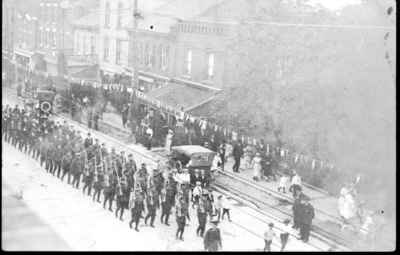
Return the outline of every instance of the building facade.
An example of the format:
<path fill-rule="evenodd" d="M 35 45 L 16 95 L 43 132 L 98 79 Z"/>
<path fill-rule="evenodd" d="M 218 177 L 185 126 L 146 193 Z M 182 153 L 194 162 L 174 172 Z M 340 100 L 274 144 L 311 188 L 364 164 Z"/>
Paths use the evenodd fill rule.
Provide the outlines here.
<path fill-rule="evenodd" d="M 117 1 L 101 0 L 100 3 L 100 15 L 98 15 L 99 21 L 99 65 L 101 70 L 106 74 L 112 75 L 116 73 L 123 73 L 128 66 L 128 46 L 129 38 L 127 30 L 124 28 L 128 23 L 132 21 L 132 11 L 133 5 L 132 1 L 126 0 Z"/>
<path fill-rule="evenodd" d="M 94 11 L 72 23 L 73 27 L 74 40 L 73 47 L 73 58 L 78 59 L 82 61 L 94 64 L 98 62 L 98 58 L 97 54 L 99 51 L 98 40 L 99 42 L 99 27 L 98 20 L 97 16 L 98 10 L 92 10 Z"/>

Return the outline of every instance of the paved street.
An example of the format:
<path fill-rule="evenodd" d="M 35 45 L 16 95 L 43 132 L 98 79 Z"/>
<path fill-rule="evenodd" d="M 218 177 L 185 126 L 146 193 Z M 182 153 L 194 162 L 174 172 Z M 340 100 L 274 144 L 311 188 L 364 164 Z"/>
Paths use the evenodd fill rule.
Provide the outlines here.
<path fill-rule="evenodd" d="M 17 191 L 12 189 L 10 186 L 5 184 L 3 178 L 2 201 L 2 248 L 6 251 L 25 251 L 32 250 L 43 251 L 58 250 L 58 251 L 71 249 L 70 247 L 57 232 L 46 223 L 46 219 L 40 218 L 32 209 L 27 206 L 25 202 L 18 198 Z"/>
<path fill-rule="evenodd" d="M 141 233 L 138 233 L 128 228 L 129 213 L 125 214 L 123 223 L 116 219 L 112 213 L 103 209 L 100 204 L 92 202 L 89 198 L 83 195 L 80 190 L 74 189 L 69 185 L 46 173 L 37 163 L 7 144 L 3 142 L 3 175 L 4 183 L 2 189 L 7 190 L 6 186 L 15 187 L 15 192 L 23 191 L 23 201 L 29 209 L 43 219 L 45 223 L 63 238 L 68 246 L 63 246 L 59 249 L 74 250 L 119 250 L 123 251 L 130 250 L 202 250 L 202 240 L 195 236 L 196 220 L 192 220 L 185 231 L 185 242 L 175 240 L 174 234 L 176 229 L 173 214 L 171 218 L 171 227 L 161 226 L 156 219 L 156 229 L 146 227 L 143 222 L 140 226 Z M 223 236 L 224 250 L 231 251 L 260 250 L 263 246 L 262 234 L 270 220 L 264 218 L 262 222 L 253 216 L 263 217 L 232 200 L 233 206 L 232 212 L 233 224 L 225 221 L 220 224 Z M 288 243 L 288 250 L 314 250 L 314 248 L 293 239 Z M 273 246 L 273 250 L 278 250 L 279 242 L 277 239 Z M 196 219 L 195 214 L 191 210 L 191 218 Z M 117 237 L 110 240 L 110 233 Z M 155 245 L 149 245 L 149 240 Z M 44 242 L 47 237 L 42 238 Z"/>

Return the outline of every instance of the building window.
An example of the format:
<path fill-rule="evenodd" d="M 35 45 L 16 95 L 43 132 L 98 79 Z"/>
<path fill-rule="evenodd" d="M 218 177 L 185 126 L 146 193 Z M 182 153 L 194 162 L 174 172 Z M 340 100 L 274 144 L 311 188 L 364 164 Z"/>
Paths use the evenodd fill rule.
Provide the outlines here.
<path fill-rule="evenodd" d="M 191 75 L 192 67 L 192 50 L 188 50 L 186 54 L 186 73 L 187 75 Z"/>
<path fill-rule="evenodd" d="M 157 55 L 156 57 L 157 52 L 157 48 L 156 45 L 153 45 L 152 49 L 151 62 L 151 67 L 156 67 L 156 61 Z"/>
<path fill-rule="evenodd" d="M 162 56 L 163 46 L 161 45 L 158 46 L 157 57 L 158 63 L 157 68 L 161 70 L 162 68 Z"/>
<path fill-rule="evenodd" d="M 74 53 L 75 55 L 79 55 L 79 32 L 76 32 L 75 35 L 75 39 L 74 43 L 75 41 L 74 48 Z"/>
<path fill-rule="evenodd" d="M 109 28 L 110 26 L 110 3 L 108 2 L 106 2 L 105 9 L 105 20 L 104 27 Z"/>
<path fill-rule="evenodd" d="M 143 43 L 138 43 L 137 50 L 137 58 L 138 58 L 137 60 L 140 65 L 143 65 L 144 60 L 143 62 L 144 51 L 143 53 L 144 50 Z"/>
<path fill-rule="evenodd" d="M 165 46 L 167 47 L 162 47 L 161 58 L 162 66 L 162 70 L 166 70 L 168 65 L 168 58 L 169 50 L 169 46 Z"/>
<path fill-rule="evenodd" d="M 56 47 L 57 45 L 57 39 L 56 32 L 54 29 L 52 33 L 53 35 L 53 46 Z"/>
<path fill-rule="evenodd" d="M 121 2 L 118 3 L 118 7 L 117 12 L 118 10 L 117 17 L 117 28 L 121 28 L 122 24 L 122 12 L 123 6 Z"/>
<path fill-rule="evenodd" d="M 148 66 L 149 64 L 149 49 L 150 51 L 149 46 L 146 42 L 144 52 L 144 62 L 145 66 Z"/>
<path fill-rule="evenodd" d="M 91 46 L 90 50 L 90 54 L 93 55 L 95 54 L 95 49 L 96 51 L 95 45 L 96 41 L 95 43 L 95 37 L 92 35 L 90 38 L 90 48 Z"/>
<path fill-rule="evenodd" d="M 103 60 L 105 61 L 109 61 L 109 39 L 110 38 L 106 37 L 104 39 L 104 47 Z"/>
<path fill-rule="evenodd" d="M 121 40 L 117 39 L 116 42 L 116 58 L 115 63 L 117 64 L 121 64 Z"/>
<path fill-rule="evenodd" d="M 208 54 L 208 78 L 211 79 L 213 78 L 214 74 L 214 68 L 215 62 L 215 58 L 213 53 L 209 53 L 211 54 Z"/>

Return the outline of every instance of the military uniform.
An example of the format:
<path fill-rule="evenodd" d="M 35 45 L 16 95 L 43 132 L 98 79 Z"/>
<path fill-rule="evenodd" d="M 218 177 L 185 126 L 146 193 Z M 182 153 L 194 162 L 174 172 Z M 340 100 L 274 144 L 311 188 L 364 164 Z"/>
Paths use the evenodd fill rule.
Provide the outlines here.
<path fill-rule="evenodd" d="M 125 209 L 128 209 L 129 201 L 130 190 L 129 187 L 128 187 L 125 179 L 123 179 L 122 178 L 121 183 L 117 188 L 116 200 L 117 208 L 115 212 L 115 216 L 118 217 L 118 212 L 120 212 L 120 217 L 119 215 L 120 220 L 122 220 L 123 214 Z"/>
<path fill-rule="evenodd" d="M 84 163 L 82 157 L 82 153 L 77 153 L 73 159 L 72 161 L 71 168 L 71 173 L 73 177 L 72 185 L 76 188 L 78 189 L 79 188 L 80 178 L 84 167 Z"/>
<path fill-rule="evenodd" d="M 158 196 L 157 191 L 153 190 L 151 192 L 150 190 L 146 201 L 148 212 L 148 213 L 145 218 L 145 223 L 147 226 L 147 221 L 150 217 L 150 226 L 153 227 L 154 227 L 154 220 L 156 216 L 156 210 L 158 206 Z"/>
<path fill-rule="evenodd" d="M 64 152 L 61 146 L 62 145 L 58 145 L 55 152 L 54 159 L 54 168 L 53 172 L 55 173 L 57 170 L 57 178 L 60 178 L 60 176 L 62 168 L 61 163 Z"/>
<path fill-rule="evenodd" d="M 85 183 L 83 189 L 83 194 L 85 194 L 85 190 L 88 189 L 88 196 L 91 196 L 92 185 L 94 178 L 94 171 L 95 171 L 94 167 L 94 162 L 92 161 L 91 160 L 87 167 L 84 171 L 84 173 L 83 182 Z"/>
<path fill-rule="evenodd" d="M 107 201 L 109 202 L 109 208 L 108 210 L 112 211 L 112 207 L 113 199 L 115 194 L 116 182 L 116 178 L 115 174 L 110 174 L 104 177 L 109 180 L 105 182 L 106 187 L 105 185 L 103 193 L 104 195 L 103 208 L 105 209 Z"/>
<path fill-rule="evenodd" d="M 181 199 L 177 204 L 175 210 L 176 208 L 176 219 L 178 227 L 176 234 L 176 238 L 182 240 L 183 240 L 183 236 L 184 230 L 186 223 L 187 208 L 185 204 L 184 199 Z"/>
<path fill-rule="evenodd" d="M 67 180 L 68 184 L 70 184 L 71 168 L 72 158 L 72 154 L 69 152 L 68 152 L 63 156 L 61 165 L 63 170 L 63 173 L 61 177 L 61 180 L 62 182 L 66 174 L 68 174 L 68 176 Z"/>
<path fill-rule="evenodd" d="M 133 206 L 131 210 L 131 220 L 129 224 L 130 228 L 132 228 L 132 224 L 135 223 L 135 230 L 138 231 L 139 231 L 138 227 L 141 216 L 142 218 L 142 213 L 144 210 L 144 194 L 139 190 L 137 190 L 134 199 Z"/>
<path fill-rule="evenodd" d="M 206 198 L 201 198 L 199 201 L 199 205 L 197 209 L 197 214 L 199 225 L 196 231 L 196 233 L 199 237 L 199 234 L 202 238 L 205 230 L 205 229 L 207 218 L 207 217 Z"/>
<path fill-rule="evenodd" d="M 93 199 L 91 200 L 95 201 L 96 199 L 98 203 L 99 201 L 100 203 L 100 198 L 101 190 L 103 189 L 104 175 L 105 177 L 104 172 L 100 171 L 98 171 L 97 178 L 94 179 L 93 188 L 94 190 Z M 97 195 L 97 199 L 96 198 Z"/>

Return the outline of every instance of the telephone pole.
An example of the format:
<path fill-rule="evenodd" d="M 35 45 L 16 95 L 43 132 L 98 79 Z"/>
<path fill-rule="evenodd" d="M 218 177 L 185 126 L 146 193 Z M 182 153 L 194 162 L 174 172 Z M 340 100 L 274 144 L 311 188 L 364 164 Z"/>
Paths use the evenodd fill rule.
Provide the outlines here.
<path fill-rule="evenodd" d="M 137 59 L 138 55 L 137 44 L 136 39 L 137 41 L 137 35 L 138 19 L 140 15 L 138 12 L 138 0 L 134 0 L 133 17 L 133 24 L 132 41 L 133 59 L 132 63 L 133 67 L 133 87 L 134 91 L 139 88 L 138 79 L 138 72 Z"/>

